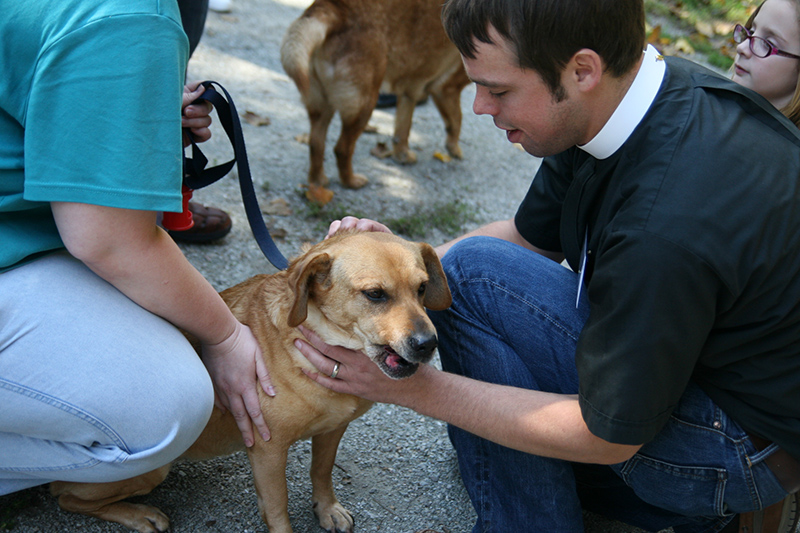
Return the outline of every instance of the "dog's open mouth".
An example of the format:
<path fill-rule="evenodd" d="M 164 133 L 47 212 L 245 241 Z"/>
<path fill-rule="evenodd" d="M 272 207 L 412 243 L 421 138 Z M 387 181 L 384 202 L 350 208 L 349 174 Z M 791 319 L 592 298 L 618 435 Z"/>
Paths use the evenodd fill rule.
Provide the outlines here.
<path fill-rule="evenodd" d="M 388 345 L 381 346 L 383 351 L 378 359 L 378 366 L 390 377 L 397 379 L 408 377 L 414 374 L 419 366 L 419 363 L 411 363 L 402 357 Z"/>

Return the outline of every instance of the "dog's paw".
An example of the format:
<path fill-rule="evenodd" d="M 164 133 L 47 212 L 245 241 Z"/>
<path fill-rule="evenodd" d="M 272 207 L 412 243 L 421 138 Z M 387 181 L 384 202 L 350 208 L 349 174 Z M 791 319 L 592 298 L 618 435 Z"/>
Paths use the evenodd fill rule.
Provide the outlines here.
<path fill-rule="evenodd" d="M 322 186 L 318 186 L 311 184 L 307 185 L 305 196 L 307 200 L 311 203 L 320 207 L 324 206 L 331 201 L 334 195 L 334 192 Z"/>
<path fill-rule="evenodd" d="M 337 502 L 326 506 L 315 503 L 313 509 L 321 527 L 330 533 L 352 533 L 354 526 L 354 520 L 350 512 Z"/>
<path fill-rule="evenodd" d="M 415 164 L 417 161 L 417 157 L 415 153 L 409 149 L 401 149 L 395 148 L 393 156 L 394 161 L 401 164 Z"/>
<path fill-rule="evenodd" d="M 348 188 L 353 189 L 360 189 L 368 183 L 368 179 L 363 175 L 354 173 L 348 178 L 342 180 L 342 185 Z"/>
<path fill-rule="evenodd" d="M 461 148 L 457 142 L 455 143 L 447 143 L 446 147 L 449 154 L 451 156 L 458 159 L 463 159 L 463 152 Z"/>
<path fill-rule="evenodd" d="M 108 511 L 99 517 L 103 519 L 120 523 L 133 530 L 143 533 L 162 533 L 168 531 L 169 527 L 169 520 L 167 516 L 157 508 L 147 505 L 124 502 L 119 502 L 108 506 Z"/>
<path fill-rule="evenodd" d="M 324 172 L 325 171 L 314 172 L 310 171 L 308 177 L 308 184 L 313 186 L 324 187 L 328 185 L 330 180 Z"/>

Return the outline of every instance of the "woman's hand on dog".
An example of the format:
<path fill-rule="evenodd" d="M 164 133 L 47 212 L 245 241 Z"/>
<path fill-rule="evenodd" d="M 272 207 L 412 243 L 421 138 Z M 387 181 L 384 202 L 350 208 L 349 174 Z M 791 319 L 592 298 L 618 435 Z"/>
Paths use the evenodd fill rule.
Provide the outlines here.
<path fill-rule="evenodd" d="M 326 238 L 331 237 L 339 231 L 354 229 L 359 231 L 372 232 L 379 232 L 392 233 L 392 231 L 385 225 L 371 219 L 359 218 L 351 216 L 346 216 L 340 220 L 336 220 L 331 223 Z"/>
<path fill-rule="evenodd" d="M 220 343 L 214 345 L 202 344 L 202 358 L 213 380 L 216 397 L 215 402 L 220 409 L 231 412 L 242 434 L 246 446 L 250 447 L 254 444 L 253 425 L 265 441 L 269 440 L 270 433 L 262 413 L 257 388 L 259 384 L 267 395 L 274 396 L 275 392 L 257 341 L 249 328 L 239 322 L 233 333 Z"/>

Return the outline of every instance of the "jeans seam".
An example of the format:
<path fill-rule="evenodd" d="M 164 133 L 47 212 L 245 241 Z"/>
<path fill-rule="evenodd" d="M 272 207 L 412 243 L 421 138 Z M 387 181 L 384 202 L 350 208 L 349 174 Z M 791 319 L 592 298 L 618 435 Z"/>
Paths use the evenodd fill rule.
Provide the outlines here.
<path fill-rule="evenodd" d="M 490 498 L 487 493 L 490 488 L 490 484 L 488 483 L 489 471 L 486 460 L 485 442 L 479 439 L 478 443 L 479 449 L 478 458 L 479 464 L 477 470 L 479 473 L 480 494 L 481 502 L 480 500 L 481 510 L 480 515 L 483 521 L 482 526 L 482 531 L 486 532 L 491 531 L 491 522 L 488 522 L 485 517 L 491 516 L 491 507 Z"/>
<path fill-rule="evenodd" d="M 40 472 L 62 471 L 78 470 L 92 467 L 100 463 L 101 461 L 95 459 L 91 459 L 81 463 L 75 463 L 68 465 L 63 465 L 48 467 L 3 467 L 0 471 L 7 472 L 27 473 Z"/>
<path fill-rule="evenodd" d="M 0 389 L 4 389 L 12 393 L 18 394 L 58 409 L 75 417 L 91 425 L 99 430 L 109 438 L 112 444 L 129 454 L 130 452 L 123 439 L 110 427 L 96 417 L 74 405 L 52 396 L 46 393 L 6 380 L 0 379 Z"/>
<path fill-rule="evenodd" d="M 748 491 L 755 506 L 758 508 L 762 507 L 762 499 L 758 490 L 753 472 L 754 463 L 747 451 L 745 444 L 744 439 L 735 440 L 735 445 L 738 454 L 741 459 L 742 474 L 746 482 Z"/>

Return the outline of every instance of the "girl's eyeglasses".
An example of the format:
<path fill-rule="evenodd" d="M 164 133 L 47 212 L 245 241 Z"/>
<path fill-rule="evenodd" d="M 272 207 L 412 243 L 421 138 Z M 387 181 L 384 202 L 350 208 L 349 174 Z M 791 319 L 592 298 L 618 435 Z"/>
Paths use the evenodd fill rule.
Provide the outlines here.
<path fill-rule="evenodd" d="M 749 39 L 749 47 L 754 56 L 761 58 L 765 58 L 773 55 L 777 55 L 790 58 L 800 59 L 800 55 L 792 54 L 779 49 L 765 39 L 754 35 L 752 31 L 739 24 L 734 27 L 733 39 L 738 45 Z"/>

